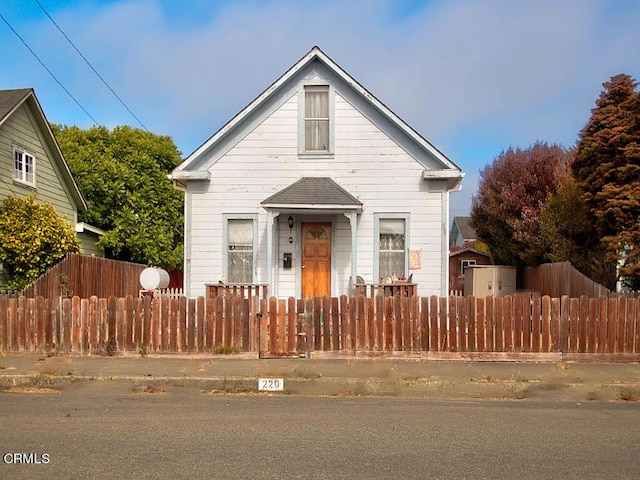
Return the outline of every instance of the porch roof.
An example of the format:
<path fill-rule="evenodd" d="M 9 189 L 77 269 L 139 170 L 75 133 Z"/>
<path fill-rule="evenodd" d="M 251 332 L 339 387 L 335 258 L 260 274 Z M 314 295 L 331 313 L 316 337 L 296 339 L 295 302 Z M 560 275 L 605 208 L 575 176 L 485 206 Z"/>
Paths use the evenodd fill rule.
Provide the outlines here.
<path fill-rule="evenodd" d="M 359 200 L 339 185 L 332 179 L 328 177 L 304 177 L 262 201 L 261 205 L 265 208 L 296 209 L 353 210 L 361 212 L 364 205 Z"/>

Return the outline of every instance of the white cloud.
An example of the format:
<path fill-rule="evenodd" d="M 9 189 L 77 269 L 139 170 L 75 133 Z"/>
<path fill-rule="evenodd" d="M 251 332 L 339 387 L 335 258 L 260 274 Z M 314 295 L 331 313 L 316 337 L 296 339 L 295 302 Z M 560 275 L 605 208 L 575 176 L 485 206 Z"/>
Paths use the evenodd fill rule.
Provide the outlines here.
<path fill-rule="evenodd" d="M 123 0 L 95 9 L 73 7 L 55 12 L 58 21 L 113 87 L 152 131 L 171 135 L 187 154 L 262 91 L 300 57 L 316 44 L 382 101 L 435 144 L 457 141 L 455 162 L 467 170 L 481 167 L 471 152 L 473 145 L 463 145 L 480 130 L 497 146 L 528 144 L 540 139 L 571 144 L 587 118 L 604 80 L 622 71 L 637 77 L 640 36 L 634 19 L 640 18 L 640 7 L 637 3 L 571 0 L 516 2 L 507 0 L 485 1 L 430 1 L 407 17 L 393 13 L 398 5 L 392 0 L 303 2 L 290 0 L 216 3 L 201 1 L 193 3 L 197 18 L 190 17 L 188 4 L 145 0 Z M 39 46 L 65 61 L 64 77 L 71 90 L 98 112 L 101 123 L 135 123 L 63 43 L 59 36 L 43 18 Z"/>

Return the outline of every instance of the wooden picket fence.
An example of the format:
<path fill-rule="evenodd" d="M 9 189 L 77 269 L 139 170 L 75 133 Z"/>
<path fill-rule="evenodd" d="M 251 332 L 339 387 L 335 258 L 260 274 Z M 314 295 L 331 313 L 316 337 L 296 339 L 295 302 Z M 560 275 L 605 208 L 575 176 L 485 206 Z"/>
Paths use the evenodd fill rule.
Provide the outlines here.
<path fill-rule="evenodd" d="M 589 354 L 596 358 L 619 361 L 640 361 L 640 300 L 633 298 L 568 298 L 554 298 L 518 294 L 502 298 L 448 297 L 330 297 L 299 299 L 269 299 L 220 296 L 213 298 L 126 297 L 53 299 L 0 296 L 0 352 L 30 351 L 45 352 L 52 350 L 91 354 L 120 352 L 179 353 L 259 352 L 264 357 L 304 355 L 309 352 L 410 352 L 414 354 L 436 354 L 500 353 L 510 355 L 546 353 Z"/>

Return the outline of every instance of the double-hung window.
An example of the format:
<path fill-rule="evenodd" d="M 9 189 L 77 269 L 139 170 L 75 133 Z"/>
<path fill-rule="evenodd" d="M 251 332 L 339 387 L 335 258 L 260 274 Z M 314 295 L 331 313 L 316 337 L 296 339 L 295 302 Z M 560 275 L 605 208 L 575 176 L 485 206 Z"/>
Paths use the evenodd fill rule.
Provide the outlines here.
<path fill-rule="evenodd" d="M 35 186 L 35 156 L 21 147 L 14 146 L 14 159 L 13 178 L 14 180 L 31 186 Z"/>
<path fill-rule="evenodd" d="M 326 153 L 330 152 L 331 131 L 330 118 L 329 85 L 306 85 L 304 89 L 304 153 Z"/>
<path fill-rule="evenodd" d="M 254 220 L 250 218 L 229 218 L 226 225 L 227 267 L 227 283 L 253 283 L 254 257 L 254 241 L 255 237 L 254 226 Z"/>
<path fill-rule="evenodd" d="M 381 216 L 377 218 L 377 236 L 378 274 L 384 283 L 389 279 L 394 277 L 401 278 L 406 276 L 407 270 L 407 218 L 393 217 L 383 217 Z"/>

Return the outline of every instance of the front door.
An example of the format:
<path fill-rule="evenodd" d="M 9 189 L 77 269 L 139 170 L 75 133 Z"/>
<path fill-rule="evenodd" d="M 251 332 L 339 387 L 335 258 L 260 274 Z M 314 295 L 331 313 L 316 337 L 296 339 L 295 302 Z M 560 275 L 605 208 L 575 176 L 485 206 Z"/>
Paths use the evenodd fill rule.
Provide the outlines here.
<path fill-rule="evenodd" d="M 331 294 L 331 223 L 302 223 L 302 294 L 303 298 L 308 297 L 317 297 Z"/>

